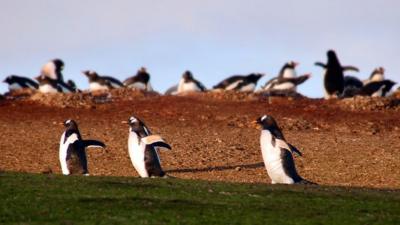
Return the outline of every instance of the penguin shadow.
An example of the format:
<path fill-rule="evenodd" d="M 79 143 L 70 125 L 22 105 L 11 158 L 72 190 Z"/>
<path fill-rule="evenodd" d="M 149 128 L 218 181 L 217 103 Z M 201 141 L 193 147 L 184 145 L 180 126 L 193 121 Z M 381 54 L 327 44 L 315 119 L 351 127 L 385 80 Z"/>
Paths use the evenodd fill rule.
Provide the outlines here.
<path fill-rule="evenodd" d="M 259 163 L 247 164 L 240 164 L 228 166 L 217 166 L 213 167 L 195 168 L 191 168 L 177 169 L 173 169 L 165 170 L 165 172 L 174 173 L 187 173 L 189 172 L 194 173 L 201 172 L 216 171 L 233 170 L 238 168 L 243 169 L 253 169 L 257 168 L 264 167 L 264 163 L 262 162 L 257 162 Z"/>

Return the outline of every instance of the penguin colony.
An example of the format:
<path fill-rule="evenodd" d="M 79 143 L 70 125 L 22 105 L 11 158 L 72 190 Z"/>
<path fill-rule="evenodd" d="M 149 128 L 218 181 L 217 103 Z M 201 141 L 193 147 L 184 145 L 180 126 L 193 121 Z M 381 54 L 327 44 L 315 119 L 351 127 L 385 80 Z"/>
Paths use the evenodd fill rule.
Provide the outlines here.
<path fill-rule="evenodd" d="M 355 95 L 378 97 L 384 97 L 389 95 L 391 90 L 396 83 L 390 80 L 384 78 L 384 67 L 379 67 L 375 69 L 367 80 L 362 81 L 356 77 L 345 75 L 345 71 L 352 71 L 359 72 L 359 68 L 352 66 L 343 66 L 340 62 L 334 50 L 327 51 L 327 63 L 317 62 L 314 64 L 324 69 L 323 82 L 325 93 L 325 99 L 354 97 Z M 66 93 L 81 92 L 72 80 L 64 81 L 62 73 L 64 66 L 64 62 L 59 59 L 54 59 L 45 64 L 42 68 L 39 76 L 35 77 L 35 81 L 26 77 L 15 75 L 11 75 L 5 78 L 3 82 L 7 83 L 10 92 L 22 89 L 30 89 L 37 90 L 42 93 Z M 195 78 L 191 71 L 185 71 L 177 84 L 169 88 L 165 93 L 167 95 L 173 95 L 191 92 L 220 91 L 228 91 L 255 92 L 259 80 L 264 77 L 264 73 L 253 73 L 246 75 L 234 75 L 227 78 L 215 85 L 209 90 L 199 81 Z M 129 77 L 122 82 L 113 77 L 99 74 L 95 71 L 91 70 L 82 71 L 82 74 L 87 77 L 89 84 L 89 91 L 93 92 L 98 91 L 104 91 L 119 88 L 128 88 L 146 91 L 153 91 L 150 81 L 150 75 L 145 67 L 141 67 L 134 76 Z M 300 63 L 289 61 L 283 65 L 278 75 L 272 78 L 263 85 L 257 92 L 266 93 L 267 95 L 290 96 L 297 93 L 297 86 L 308 80 L 312 76 L 308 73 L 297 77 L 296 68 Z"/>
<path fill-rule="evenodd" d="M 316 184 L 301 177 L 298 173 L 295 166 L 294 155 L 302 156 L 301 152 L 286 140 L 275 119 L 269 115 L 263 115 L 253 122 L 261 128 L 260 143 L 261 154 L 268 175 L 272 184 Z M 316 62 L 315 65 L 324 68 L 324 77 L 325 99 L 352 97 L 358 95 L 377 97 L 386 97 L 396 83 L 384 78 L 384 68 L 380 67 L 375 69 L 367 80 L 362 81 L 356 77 L 345 75 L 345 71 L 360 71 L 355 66 L 342 66 L 334 50 L 328 50 L 326 63 Z M 171 146 L 159 135 L 152 134 L 150 130 L 141 119 L 132 115 L 128 120 L 121 122 L 129 126 L 128 151 L 132 164 L 140 177 L 168 177 L 162 168 L 158 150 L 163 149 L 172 150 Z M 103 148 L 107 147 L 102 141 L 82 139 L 76 121 L 69 119 L 62 123 L 65 129 L 60 138 L 59 151 L 59 158 L 61 170 L 64 175 L 76 174 L 89 175 L 86 151 L 87 148 Z M 32 89 L 44 93 L 66 93 L 81 92 L 72 80 L 64 81 L 62 73 L 64 62 L 59 59 L 54 59 L 44 65 L 41 70 L 40 75 L 35 78 L 37 82 L 29 78 L 15 75 L 10 75 L 3 81 L 9 85 L 10 92 L 21 89 Z M 89 70 L 82 71 L 82 74 L 88 78 L 90 91 L 104 91 L 117 88 L 130 88 L 145 91 L 153 91 L 150 81 L 150 75 L 144 66 L 137 71 L 136 75 L 129 77 L 122 82 L 110 76 L 100 75 L 95 71 Z M 281 69 L 278 75 L 264 84 L 259 91 L 270 94 L 289 95 L 297 92 L 297 86 L 309 79 L 311 74 L 297 76 L 295 68 L 300 64 L 289 60 Z M 265 74 L 259 73 L 253 73 L 246 75 L 234 75 L 223 80 L 214 86 L 212 91 L 227 91 L 254 92 L 258 82 Z M 194 77 L 191 71 L 185 71 L 178 83 L 167 90 L 165 94 L 174 95 L 189 92 L 202 92 L 207 91 L 206 87 Z"/>

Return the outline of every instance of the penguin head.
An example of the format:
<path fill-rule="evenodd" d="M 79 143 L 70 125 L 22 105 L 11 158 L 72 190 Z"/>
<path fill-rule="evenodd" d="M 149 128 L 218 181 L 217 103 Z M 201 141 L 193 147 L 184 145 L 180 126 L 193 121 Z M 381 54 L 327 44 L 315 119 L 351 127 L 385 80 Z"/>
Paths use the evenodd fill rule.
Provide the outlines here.
<path fill-rule="evenodd" d="M 7 77 L 3 80 L 4 83 L 11 84 L 13 83 L 13 79 L 14 77 L 15 76 L 11 75 Z"/>
<path fill-rule="evenodd" d="M 265 75 L 261 73 L 252 73 L 248 75 L 247 78 L 249 81 L 254 82 L 258 82 L 259 79 Z"/>
<path fill-rule="evenodd" d="M 97 78 L 98 76 L 98 75 L 95 71 L 91 70 L 84 70 L 86 71 L 82 71 L 82 72 L 85 76 L 89 78 L 89 80 L 93 80 Z"/>
<path fill-rule="evenodd" d="M 264 116 L 259 117 L 255 122 L 260 125 L 265 129 L 272 128 L 276 128 L 277 126 L 277 124 L 275 120 L 272 116 L 266 115 L 262 115 Z"/>
<path fill-rule="evenodd" d="M 52 62 L 54 64 L 55 68 L 57 74 L 61 73 L 61 72 L 64 68 L 64 63 L 61 59 L 55 58 L 57 59 L 53 59 Z"/>
<path fill-rule="evenodd" d="M 291 61 L 287 62 L 284 66 L 284 67 L 292 69 L 295 69 L 296 67 L 299 63 L 294 61 Z"/>
<path fill-rule="evenodd" d="M 64 126 L 65 127 L 68 129 L 78 129 L 78 125 L 77 124 L 74 120 L 70 119 L 67 119 L 69 120 L 66 120 L 62 123 Z"/>
<path fill-rule="evenodd" d="M 384 76 L 385 70 L 383 67 L 377 67 L 376 70 L 375 68 L 371 74 L 369 79 L 372 81 L 382 81 L 384 80 Z"/>
<path fill-rule="evenodd" d="M 182 77 L 186 83 L 187 82 L 193 80 L 193 76 L 191 72 L 188 70 L 184 72 L 182 76 Z"/>
<path fill-rule="evenodd" d="M 148 135 L 149 133 L 147 128 L 143 122 L 139 119 L 134 116 L 131 116 L 128 120 L 127 122 L 123 122 L 128 124 L 133 132 L 138 133 L 143 133 Z"/>
<path fill-rule="evenodd" d="M 340 63 L 337 56 L 335 51 L 331 49 L 332 50 L 328 50 L 327 54 L 328 62 L 328 66 L 331 65 L 340 65 Z"/>

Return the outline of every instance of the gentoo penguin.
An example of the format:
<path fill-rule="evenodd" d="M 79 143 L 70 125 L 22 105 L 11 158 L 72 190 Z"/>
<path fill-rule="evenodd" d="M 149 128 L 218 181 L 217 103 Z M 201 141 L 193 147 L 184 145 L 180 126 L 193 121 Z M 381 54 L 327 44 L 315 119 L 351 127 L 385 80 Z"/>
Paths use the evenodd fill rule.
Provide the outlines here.
<path fill-rule="evenodd" d="M 149 91 L 153 91 L 152 87 L 150 83 L 150 75 L 147 71 L 145 67 L 141 67 L 138 71 L 136 75 L 126 79 L 123 83 L 126 87 L 140 90 Z"/>
<path fill-rule="evenodd" d="M 46 76 L 41 75 L 35 78 L 39 83 L 39 92 L 44 93 L 58 93 L 56 92 L 67 93 L 78 92 L 79 90 L 71 86 L 63 81 L 59 80 L 55 80 L 50 78 Z"/>
<path fill-rule="evenodd" d="M 239 75 L 235 75 L 228 78 L 222 81 L 213 87 L 215 91 L 216 90 L 233 90 L 246 92 L 250 92 L 254 91 L 258 81 L 264 74 L 257 73 L 253 73 L 246 76 Z"/>
<path fill-rule="evenodd" d="M 336 54 L 334 50 L 329 50 L 327 53 L 328 60 L 326 65 L 320 62 L 316 62 L 315 65 L 323 67 L 326 71 L 325 72 L 324 79 L 325 95 L 325 99 L 329 99 L 337 97 L 341 95 L 342 95 L 344 88 L 344 77 L 343 72 L 347 70 L 359 71 L 358 68 L 351 66 L 341 66 L 341 65 Z"/>
<path fill-rule="evenodd" d="M 383 81 L 378 81 L 370 82 L 365 85 L 364 85 L 359 94 L 364 96 L 379 97 L 384 97 L 389 93 L 392 88 L 392 87 L 397 83 L 390 80 L 381 80 Z"/>
<path fill-rule="evenodd" d="M 95 71 L 88 70 L 86 71 L 81 72 L 88 77 L 89 81 L 89 87 L 90 91 L 109 90 L 109 89 L 120 88 L 124 86 L 120 81 L 112 77 L 106 76 L 102 76 L 98 75 Z"/>
<path fill-rule="evenodd" d="M 290 62 L 285 63 L 277 77 L 273 78 L 266 83 L 262 88 L 263 91 L 296 91 L 297 87 L 297 85 L 299 85 L 307 80 L 312 75 L 310 74 L 306 74 L 297 77 L 295 69 L 298 64 L 299 63 L 292 61 L 288 61 Z"/>
<path fill-rule="evenodd" d="M 60 142 L 59 153 L 59 158 L 61 166 L 62 171 L 63 175 L 78 174 L 88 175 L 87 159 L 86 152 L 86 148 L 93 147 L 98 147 L 105 148 L 105 144 L 99 141 L 95 140 L 83 140 L 78 129 L 77 123 L 73 120 L 66 120 L 63 124 L 66 128 L 66 129 L 61 136 Z"/>
<path fill-rule="evenodd" d="M 286 141 L 274 118 L 268 115 L 264 115 L 253 122 L 259 124 L 262 128 L 260 140 L 261 149 L 262 155 L 267 172 L 271 180 L 272 185 L 278 183 L 284 184 L 288 184 L 301 183 L 308 184 L 313 183 L 303 179 L 297 172 L 295 166 L 294 160 L 292 155 L 294 152 L 301 156 L 301 153 L 293 146 Z"/>
<path fill-rule="evenodd" d="M 55 93 L 62 92 L 62 91 L 58 84 L 57 80 L 52 79 L 46 76 L 39 75 L 39 76 L 35 78 L 38 81 L 39 85 L 39 92 L 47 94 L 48 93 Z"/>
<path fill-rule="evenodd" d="M 386 78 L 384 78 L 384 73 L 385 71 L 383 67 L 379 67 L 375 69 L 374 69 L 371 74 L 369 78 L 369 79 L 363 81 L 364 85 L 366 85 L 371 82 L 375 82 L 382 81 Z"/>
<path fill-rule="evenodd" d="M 37 83 L 29 78 L 24 77 L 15 75 L 11 75 L 7 77 L 6 77 L 4 81 L 3 82 L 8 84 L 9 91 L 13 91 L 21 89 L 27 88 L 35 90 L 39 87 Z"/>
<path fill-rule="evenodd" d="M 64 62 L 60 59 L 53 59 L 44 65 L 41 70 L 41 74 L 39 75 L 45 76 L 49 78 L 54 80 L 63 81 L 63 78 L 62 71 L 64 68 Z"/>
<path fill-rule="evenodd" d="M 205 86 L 202 83 L 195 79 L 190 71 L 185 71 L 182 76 L 177 88 L 177 93 L 192 92 L 202 92 L 206 90 Z"/>
<path fill-rule="evenodd" d="M 157 148 L 161 147 L 171 149 L 170 145 L 165 142 L 159 135 L 152 135 L 150 131 L 144 123 L 139 119 L 133 116 L 129 118 L 128 122 L 122 122 L 130 125 L 128 143 L 129 154 L 133 165 L 136 170 L 141 177 L 164 177 L 166 174 L 162 169 L 158 153 Z"/>
<path fill-rule="evenodd" d="M 359 79 L 357 77 L 351 76 L 344 76 L 344 89 L 342 95 L 339 97 L 345 98 L 349 97 L 353 97 L 359 93 L 363 86 L 363 82 Z"/>

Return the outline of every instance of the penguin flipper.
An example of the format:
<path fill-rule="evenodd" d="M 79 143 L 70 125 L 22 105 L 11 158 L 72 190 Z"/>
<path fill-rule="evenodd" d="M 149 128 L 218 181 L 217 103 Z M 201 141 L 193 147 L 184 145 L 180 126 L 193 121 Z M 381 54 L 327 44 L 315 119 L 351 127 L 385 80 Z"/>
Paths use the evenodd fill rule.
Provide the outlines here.
<path fill-rule="evenodd" d="M 166 143 L 162 137 L 158 135 L 150 135 L 140 139 L 147 145 L 152 145 L 154 147 L 161 147 L 166 148 L 171 150 L 172 149 L 170 145 Z"/>
<path fill-rule="evenodd" d="M 292 153 L 296 153 L 298 156 L 302 156 L 302 153 L 294 146 L 288 143 L 289 148 L 290 146 L 290 150 Z"/>
<path fill-rule="evenodd" d="M 359 72 L 359 69 L 357 67 L 353 66 L 342 66 L 343 71 L 350 71 L 348 70 L 352 71 Z"/>
<path fill-rule="evenodd" d="M 85 148 L 98 147 L 104 148 L 107 146 L 104 143 L 96 140 L 82 140 L 82 144 Z"/>
<path fill-rule="evenodd" d="M 170 145 L 165 142 L 161 141 L 157 142 L 155 142 L 151 144 L 153 147 L 162 147 L 170 150 L 172 149 Z"/>
<path fill-rule="evenodd" d="M 276 144 L 277 144 L 279 148 L 288 150 L 288 151 L 292 153 L 292 154 L 295 153 L 300 156 L 302 156 L 302 154 L 297 148 L 283 140 L 279 139 L 276 139 Z"/>
<path fill-rule="evenodd" d="M 327 67 L 324 63 L 320 62 L 315 62 L 315 64 L 313 65 L 319 66 L 325 68 Z"/>

